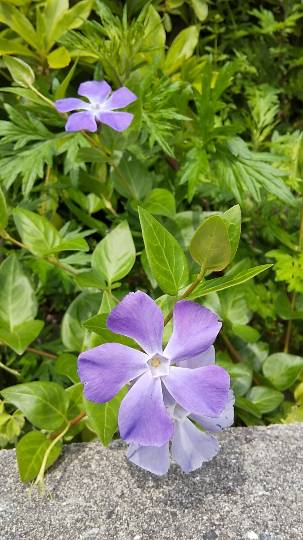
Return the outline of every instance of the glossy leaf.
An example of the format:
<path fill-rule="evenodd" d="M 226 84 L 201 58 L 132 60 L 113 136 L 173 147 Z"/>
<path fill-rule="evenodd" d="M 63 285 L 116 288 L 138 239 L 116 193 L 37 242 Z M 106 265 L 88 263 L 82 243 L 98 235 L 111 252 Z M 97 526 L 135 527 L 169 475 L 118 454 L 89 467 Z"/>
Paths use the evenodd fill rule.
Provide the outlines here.
<path fill-rule="evenodd" d="M 165 60 L 164 67 L 165 72 L 168 74 L 174 73 L 176 71 L 182 66 L 183 62 L 192 56 L 194 50 L 198 43 L 199 33 L 199 26 L 190 26 L 185 29 L 181 31 L 173 41 L 169 49 Z"/>
<path fill-rule="evenodd" d="M 251 402 L 255 404 L 259 411 L 263 414 L 269 413 L 276 409 L 283 401 L 284 397 L 283 393 L 268 387 L 262 386 L 254 386 L 250 391 L 247 396 Z"/>
<path fill-rule="evenodd" d="M 241 209 L 239 205 L 235 205 L 224 213 L 222 216 L 226 224 L 228 233 L 231 250 L 231 256 L 230 260 L 233 260 L 238 248 L 241 232 Z"/>
<path fill-rule="evenodd" d="M 118 424 L 118 414 L 121 402 L 127 391 L 124 387 L 111 401 L 101 404 L 92 402 L 88 400 L 85 400 L 85 408 L 88 418 L 88 425 L 97 435 L 104 446 L 108 446 L 114 435 L 117 430 Z"/>
<path fill-rule="evenodd" d="M 123 278 L 130 272 L 135 262 L 136 256 L 136 252 L 131 233 L 127 222 L 124 221 L 114 229 L 101 240 L 95 249 L 92 256 L 92 264 L 93 270 L 104 277 L 107 281 L 110 284 Z"/>
<path fill-rule="evenodd" d="M 145 210 L 139 207 L 139 212 L 140 220 L 147 257 L 152 273 L 162 290 L 166 293 L 172 295 L 176 295 L 181 287 L 187 284 L 188 278 L 188 266 L 187 261 L 182 249 L 174 237 L 154 218 Z"/>
<path fill-rule="evenodd" d="M 46 435 L 38 431 L 32 431 L 25 434 L 19 441 L 16 447 L 16 454 L 19 472 L 22 482 L 28 482 L 35 479 L 39 472 L 46 451 L 52 442 Z M 61 453 L 62 447 L 62 441 L 58 441 L 54 447 L 50 451 L 46 464 L 46 470 L 57 460 Z"/>
<path fill-rule="evenodd" d="M 4 327 L 0 325 L 0 340 L 14 350 L 17 354 L 23 354 L 29 345 L 38 337 L 44 326 L 44 322 L 40 320 L 28 320 L 16 326 L 11 330 L 4 326 Z"/>
<path fill-rule="evenodd" d="M 190 243 L 189 250 L 192 257 L 200 266 L 209 271 L 219 271 L 224 269 L 229 263 L 231 259 L 231 250 L 227 227 L 223 219 L 219 216 L 215 215 L 205 219 L 196 231 Z"/>
<path fill-rule="evenodd" d="M 294 382 L 298 379 L 303 370 L 303 359 L 302 357 L 284 353 L 271 354 L 264 362 L 263 367 L 263 372 L 265 376 L 273 385 L 277 389 L 282 391 L 291 387 Z"/>
<path fill-rule="evenodd" d="M 68 405 L 68 401 L 65 393 L 62 387 L 58 384 L 54 382 L 42 381 L 35 381 L 8 387 L 0 392 L 6 401 L 14 405 L 21 410 L 26 417 L 32 424 L 41 429 L 52 430 L 57 429 L 67 422 L 66 413 Z"/>
<path fill-rule="evenodd" d="M 174 218 L 176 211 L 176 206 L 175 199 L 172 193 L 165 189 L 157 188 L 152 190 L 145 199 L 142 205 L 143 208 L 152 214 L 156 215 L 160 215 L 172 218 Z"/>
<path fill-rule="evenodd" d="M 11 56 L 4 56 L 3 61 L 5 66 L 9 71 L 15 83 L 23 87 L 27 88 L 32 86 L 35 80 L 35 75 L 31 67 L 21 59 Z"/>
<path fill-rule="evenodd" d="M 83 322 L 98 312 L 101 301 L 101 294 L 99 293 L 85 291 L 75 298 L 66 311 L 62 321 L 61 335 L 63 343 L 68 350 L 80 352 L 89 346 L 89 342 L 88 341 L 89 337 L 86 330 L 82 325 Z"/>

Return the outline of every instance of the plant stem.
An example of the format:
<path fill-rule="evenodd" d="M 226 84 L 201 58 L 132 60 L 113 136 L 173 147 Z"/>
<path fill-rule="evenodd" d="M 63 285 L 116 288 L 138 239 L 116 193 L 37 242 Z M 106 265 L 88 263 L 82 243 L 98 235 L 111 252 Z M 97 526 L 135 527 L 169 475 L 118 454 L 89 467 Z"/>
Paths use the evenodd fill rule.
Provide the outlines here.
<path fill-rule="evenodd" d="M 233 360 L 237 363 L 242 363 L 243 361 L 242 357 L 241 356 L 235 348 L 225 333 L 222 331 L 220 335 Z"/>
<path fill-rule="evenodd" d="M 178 300 L 181 300 L 189 296 L 191 293 L 199 284 L 204 278 L 206 271 L 207 270 L 203 267 L 202 267 L 200 272 L 197 277 L 193 282 L 185 291 L 180 297 Z M 172 309 L 165 318 L 164 321 L 164 326 L 172 319 L 173 313 L 173 309 Z"/>
<path fill-rule="evenodd" d="M 292 320 L 289 320 L 287 324 L 286 334 L 285 335 L 284 348 L 284 352 L 288 354 L 290 342 L 292 329 Z M 291 307 L 291 311 L 293 312 L 295 308 L 296 297 L 296 293 L 294 292 L 292 296 Z"/>
<path fill-rule="evenodd" d="M 69 427 L 73 426 L 77 424 L 86 416 L 86 412 L 84 411 L 82 411 L 82 412 L 71 420 L 69 421 L 68 425 Z M 64 430 L 64 429 L 55 432 L 51 434 L 49 438 L 52 440 L 56 440 L 59 436 Z"/>
<path fill-rule="evenodd" d="M 27 350 L 29 352 L 37 355 L 42 356 L 53 359 L 57 359 L 57 357 L 56 355 L 49 352 L 45 351 L 30 347 L 28 347 Z"/>
<path fill-rule="evenodd" d="M 0 368 L 2 369 L 10 374 L 11 374 L 18 378 L 22 376 L 21 375 L 18 371 L 11 368 L 10 368 L 4 364 L 0 361 Z"/>
<path fill-rule="evenodd" d="M 60 439 L 62 439 L 69 429 L 70 429 L 71 423 L 69 422 L 66 426 L 53 440 L 47 449 L 44 455 L 42 463 L 38 474 L 34 483 L 35 485 L 39 485 L 41 491 L 44 491 L 44 476 L 48 458 L 52 449 Z"/>

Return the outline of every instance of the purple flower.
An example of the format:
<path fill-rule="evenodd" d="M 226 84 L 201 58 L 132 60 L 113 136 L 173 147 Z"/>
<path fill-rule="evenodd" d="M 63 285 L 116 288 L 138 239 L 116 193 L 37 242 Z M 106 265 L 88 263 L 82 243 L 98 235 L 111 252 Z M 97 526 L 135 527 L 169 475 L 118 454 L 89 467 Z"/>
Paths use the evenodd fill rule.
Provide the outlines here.
<path fill-rule="evenodd" d="M 65 130 L 70 132 L 84 130 L 93 132 L 97 131 L 97 122 L 103 123 L 109 126 L 116 131 L 123 131 L 128 128 L 133 119 L 133 114 L 126 112 L 115 111 L 118 109 L 123 108 L 136 100 L 137 96 L 131 92 L 128 88 L 122 87 L 113 92 L 109 84 L 104 81 L 89 81 L 80 84 L 78 91 L 78 95 L 86 97 L 90 101 L 86 101 L 76 98 L 66 98 L 60 99 L 55 102 L 56 109 L 60 112 L 64 113 L 74 110 L 80 110 L 82 111 L 70 115 L 65 126 Z"/>
<path fill-rule="evenodd" d="M 184 472 L 188 473 L 200 467 L 203 463 L 212 459 L 218 453 L 219 447 L 217 440 L 211 435 L 197 428 L 188 417 L 189 413 L 177 404 L 172 404 L 168 408 L 174 423 L 174 429 L 171 441 L 171 451 L 172 457 L 180 466 Z M 135 464 L 148 471 L 158 475 L 163 475 L 167 473 L 170 465 L 169 450 L 169 442 L 160 447 L 150 446 L 143 446 L 136 444 L 131 444 L 128 450 L 127 457 Z M 215 432 L 220 430 L 233 424 L 234 418 L 234 395 L 230 390 L 227 404 L 221 414 L 216 418 L 199 417 L 199 422 L 203 428 L 210 432 Z"/>
<path fill-rule="evenodd" d="M 114 308 L 107 320 L 107 326 L 112 331 L 134 339 L 140 346 L 144 352 L 116 343 L 107 343 L 80 354 L 78 362 L 79 377 L 85 386 L 85 395 L 89 400 L 102 403 L 111 399 L 127 383 L 135 381 L 121 403 L 118 420 L 120 434 L 122 438 L 131 443 L 147 446 L 162 446 L 169 441 L 173 432 L 173 419 L 165 407 L 163 391 L 167 392 L 179 406 L 195 415 L 217 418 L 227 405 L 229 388 L 229 376 L 223 368 L 209 363 L 209 353 L 205 355 L 219 332 L 221 325 L 216 315 L 209 310 L 193 302 L 184 300 L 176 303 L 173 316 L 173 333 L 164 351 L 162 349 L 162 340 L 164 325 L 163 315 L 160 309 L 152 299 L 143 292 L 130 293 Z M 199 366 L 193 369 L 187 365 L 200 361 Z"/>

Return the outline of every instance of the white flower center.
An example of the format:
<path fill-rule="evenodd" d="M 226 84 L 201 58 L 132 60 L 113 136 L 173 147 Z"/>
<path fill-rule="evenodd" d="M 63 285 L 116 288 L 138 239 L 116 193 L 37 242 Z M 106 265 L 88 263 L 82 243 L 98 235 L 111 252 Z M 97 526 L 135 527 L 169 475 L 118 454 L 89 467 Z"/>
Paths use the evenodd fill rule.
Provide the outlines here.
<path fill-rule="evenodd" d="M 169 371 L 170 361 L 169 359 L 159 354 L 156 354 L 149 358 L 148 363 L 151 373 L 153 377 L 160 377 L 168 375 Z"/>

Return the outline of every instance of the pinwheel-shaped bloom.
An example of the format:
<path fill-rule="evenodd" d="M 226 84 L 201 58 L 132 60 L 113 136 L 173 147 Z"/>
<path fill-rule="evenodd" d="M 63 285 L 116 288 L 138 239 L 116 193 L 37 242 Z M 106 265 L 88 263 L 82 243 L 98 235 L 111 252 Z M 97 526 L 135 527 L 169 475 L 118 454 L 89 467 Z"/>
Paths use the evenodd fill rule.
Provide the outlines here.
<path fill-rule="evenodd" d="M 109 84 L 105 81 L 88 81 L 80 84 L 78 90 L 78 95 L 86 97 L 90 101 L 86 101 L 76 98 L 65 98 L 57 100 L 55 104 L 57 110 L 63 113 L 75 110 L 80 110 L 81 112 L 74 113 L 69 116 L 65 126 L 65 130 L 70 132 L 84 130 L 92 132 L 97 131 L 97 121 L 109 126 L 116 131 L 123 131 L 128 128 L 133 118 L 133 114 L 116 110 L 126 107 L 137 99 L 137 96 L 131 92 L 128 88 L 122 87 L 113 92 Z"/>
<path fill-rule="evenodd" d="M 149 296 L 139 291 L 127 295 L 108 316 L 107 325 L 111 331 L 134 339 L 140 346 L 144 352 L 116 343 L 107 343 L 80 354 L 78 362 L 79 377 L 85 386 L 85 394 L 88 399 L 97 402 L 107 402 L 127 383 L 135 381 L 121 403 L 118 420 L 120 436 L 128 442 L 146 446 L 162 446 L 171 438 L 174 426 L 173 419 L 165 407 L 163 391 L 167 392 L 179 406 L 193 414 L 214 418 L 218 417 L 227 404 L 229 392 L 229 376 L 223 368 L 215 365 L 203 365 L 194 369 L 188 367 L 190 363 L 195 363 L 212 345 L 221 327 L 216 315 L 209 310 L 193 302 L 184 300 L 176 303 L 173 315 L 173 333 L 164 351 L 162 345 L 164 323 L 162 311 Z"/>
<path fill-rule="evenodd" d="M 180 466 L 184 472 L 188 473 L 202 466 L 203 463 L 212 459 L 219 452 L 219 445 L 217 440 L 211 435 L 199 429 L 194 424 L 188 417 L 188 413 L 181 407 L 175 403 L 168 406 L 168 411 L 172 416 L 174 424 L 174 429 L 171 441 L 171 451 L 172 457 Z M 135 464 L 157 475 L 163 475 L 167 473 L 170 465 L 169 448 L 169 441 L 160 447 L 131 444 L 128 450 L 127 457 Z M 227 404 L 221 414 L 215 418 L 204 417 L 195 416 L 195 418 L 206 431 L 212 432 L 216 432 L 232 425 L 234 420 L 234 396 L 232 391 L 230 390 Z"/>

